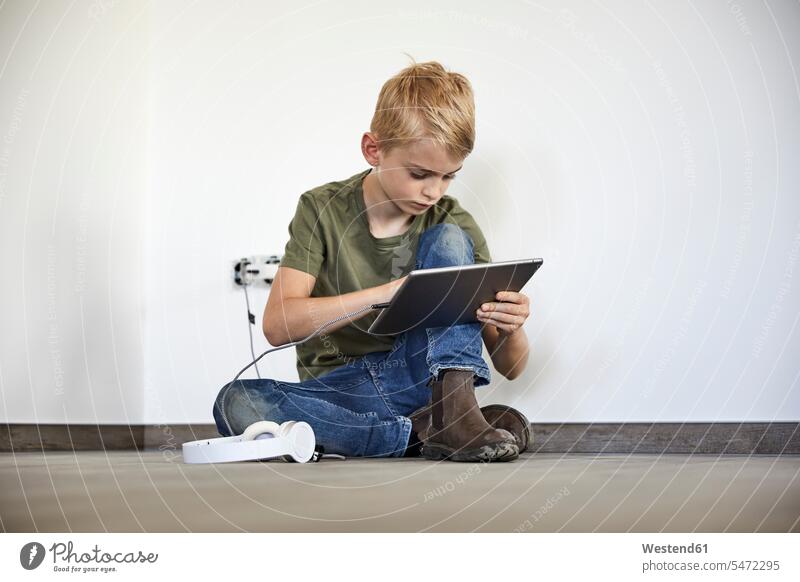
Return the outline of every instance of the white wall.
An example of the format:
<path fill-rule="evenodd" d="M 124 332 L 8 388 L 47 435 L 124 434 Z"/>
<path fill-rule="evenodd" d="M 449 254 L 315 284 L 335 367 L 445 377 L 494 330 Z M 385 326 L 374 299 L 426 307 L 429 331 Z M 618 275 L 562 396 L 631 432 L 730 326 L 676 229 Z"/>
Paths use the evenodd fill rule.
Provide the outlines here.
<path fill-rule="evenodd" d="M 538 421 L 800 420 L 797 355 L 800 294 L 795 276 L 800 245 L 800 89 L 798 74 L 800 10 L 795 2 L 684 3 L 509 3 L 501 13 L 480 2 L 323 3 L 162 3 L 149 9 L 128 2 L 41 6 L 35 12 L 23 2 L 7 2 L 0 11 L 0 48 L 8 63 L 0 76 L 0 136 L 13 131 L 9 157 L 1 157 L 3 341 L 0 362 L 3 414 L 9 421 L 210 422 L 211 401 L 220 387 L 250 360 L 243 292 L 229 280 L 231 262 L 242 255 L 282 253 L 297 197 L 307 189 L 366 168 L 358 147 L 383 81 L 407 64 L 406 51 L 419 61 L 435 59 L 471 78 L 477 96 L 478 144 L 451 190 L 482 224 L 496 260 L 541 255 L 546 263 L 527 288 L 534 312 L 526 327 L 533 349 L 525 375 L 510 384 L 497 375 L 480 400 L 514 404 Z M 63 375 L 59 395 L 48 331 L 48 244 L 55 249 L 54 289 Z M 262 359 L 262 375 L 295 380 L 294 355 L 289 349 Z M 250 299 L 259 322 L 267 291 L 253 288 Z M 268 347 L 255 328 L 257 353 Z M 24 88 L 22 111 L 14 112 Z M 90 233 L 81 247 L 81 227 Z"/>
<path fill-rule="evenodd" d="M 149 41 L 149 18 L 136 3 L 121 3 L 105 13 L 92 3 L 32 3 L 11 0 L 0 7 L 0 319 L 0 418 L 10 422 L 121 422 L 143 419 L 144 401 L 142 391 L 144 368 L 142 341 L 143 289 L 143 216 L 146 178 L 147 78 L 149 67 L 143 52 Z"/>

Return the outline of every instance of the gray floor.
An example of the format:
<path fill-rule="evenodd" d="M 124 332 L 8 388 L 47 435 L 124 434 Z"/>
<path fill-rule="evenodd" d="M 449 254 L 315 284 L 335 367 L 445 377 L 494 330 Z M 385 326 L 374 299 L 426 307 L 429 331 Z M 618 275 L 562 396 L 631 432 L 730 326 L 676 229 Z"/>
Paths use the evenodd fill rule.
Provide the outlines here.
<path fill-rule="evenodd" d="M 280 461 L 203 466 L 182 464 L 179 450 L 162 452 L 108 452 L 0 454 L 0 515 L 3 531 L 151 531 L 292 531 L 511 532 L 515 531 L 612 532 L 690 531 L 771 532 L 800 531 L 800 457 L 796 456 L 612 455 L 524 455 L 514 463 L 468 464 L 407 459 L 371 459 L 325 460 L 316 464 L 289 464 Z"/>

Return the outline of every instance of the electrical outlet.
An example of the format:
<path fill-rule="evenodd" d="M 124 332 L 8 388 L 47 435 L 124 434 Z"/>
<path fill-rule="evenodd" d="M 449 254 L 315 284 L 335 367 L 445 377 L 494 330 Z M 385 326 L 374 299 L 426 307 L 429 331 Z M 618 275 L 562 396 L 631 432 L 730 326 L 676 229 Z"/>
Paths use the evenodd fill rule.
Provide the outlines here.
<path fill-rule="evenodd" d="M 241 258 L 234 263 L 234 279 L 237 284 L 242 285 L 250 285 L 257 282 L 262 282 L 267 285 L 271 285 L 277 272 L 281 257 L 280 255 L 259 255 L 255 256 Z"/>

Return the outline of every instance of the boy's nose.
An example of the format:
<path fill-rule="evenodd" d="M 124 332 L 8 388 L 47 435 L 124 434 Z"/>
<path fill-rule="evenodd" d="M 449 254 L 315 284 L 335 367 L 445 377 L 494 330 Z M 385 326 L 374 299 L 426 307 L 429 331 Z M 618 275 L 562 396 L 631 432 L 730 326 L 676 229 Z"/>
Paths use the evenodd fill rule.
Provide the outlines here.
<path fill-rule="evenodd" d="M 423 188 L 422 193 L 423 196 L 430 201 L 436 201 L 440 197 L 438 188 L 431 187 Z"/>

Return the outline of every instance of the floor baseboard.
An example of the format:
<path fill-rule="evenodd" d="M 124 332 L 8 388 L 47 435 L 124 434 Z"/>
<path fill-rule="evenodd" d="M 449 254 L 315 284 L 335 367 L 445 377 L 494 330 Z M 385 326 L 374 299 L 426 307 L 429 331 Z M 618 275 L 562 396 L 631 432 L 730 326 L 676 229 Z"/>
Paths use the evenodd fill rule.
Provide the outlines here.
<path fill-rule="evenodd" d="M 572 423 L 532 424 L 534 439 L 533 451 L 556 453 L 610 453 L 627 454 L 636 453 L 657 454 L 668 453 L 691 454 L 800 454 L 800 422 L 738 422 L 638 423 Z"/>
<path fill-rule="evenodd" d="M 669 453 L 692 454 L 800 454 L 800 422 L 692 422 L 684 423 L 666 422 L 644 423 L 532 423 L 533 441 L 530 451 L 545 453 L 573 453 L 656 454 Z M 179 453 L 181 444 L 188 441 L 220 436 L 213 424 L 134 425 L 48 424 L 0 424 L 0 452 L 134 450 L 171 450 Z"/>

